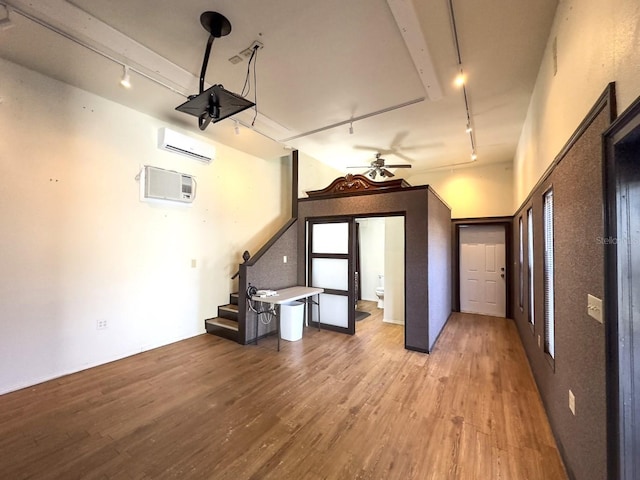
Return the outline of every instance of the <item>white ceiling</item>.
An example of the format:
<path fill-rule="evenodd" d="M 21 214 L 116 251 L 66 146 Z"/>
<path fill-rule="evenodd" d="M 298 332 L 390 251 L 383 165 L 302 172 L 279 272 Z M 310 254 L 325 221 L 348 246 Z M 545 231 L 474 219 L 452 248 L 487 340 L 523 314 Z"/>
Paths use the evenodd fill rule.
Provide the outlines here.
<path fill-rule="evenodd" d="M 455 17 L 478 156 L 476 163 L 469 163 L 471 151 L 462 90 L 452 84 L 458 68 L 447 0 L 415 0 L 414 7 L 444 96 L 436 101 L 429 100 L 386 0 L 191 0 L 179 2 L 167 0 L 40 0 L 6 0 L 15 10 L 10 16 L 16 27 L 0 32 L 0 56 L 9 60 L 159 118 L 178 123 L 195 135 L 201 134 L 263 158 L 282 156 L 286 144 L 346 172 L 346 165 L 368 164 L 379 150 L 390 164 L 411 162 L 413 168 L 394 171 L 399 176 L 409 177 L 419 172 L 455 165 L 491 164 L 512 160 L 558 0 L 454 0 Z M 206 78 L 209 84 L 218 83 L 237 93 L 242 90 L 248 61 L 233 65 L 227 60 L 257 40 L 264 44 L 257 57 L 257 102 L 259 115 L 253 131 L 242 126 L 240 135 L 234 135 L 234 120 L 225 120 L 200 132 L 195 118 L 173 110 L 186 99 L 184 95 L 195 93 L 208 34 L 200 25 L 200 13 L 217 10 L 231 21 L 232 33 L 214 42 Z M 112 60 L 123 63 L 174 88 L 174 92 L 133 71 L 130 91 L 119 86 L 122 66 Z M 111 60 L 33 21 L 40 20 L 110 56 Z M 249 127 L 255 112 L 247 111 L 235 117 Z M 354 133 L 349 135 L 349 120 L 363 118 L 353 123 Z"/>

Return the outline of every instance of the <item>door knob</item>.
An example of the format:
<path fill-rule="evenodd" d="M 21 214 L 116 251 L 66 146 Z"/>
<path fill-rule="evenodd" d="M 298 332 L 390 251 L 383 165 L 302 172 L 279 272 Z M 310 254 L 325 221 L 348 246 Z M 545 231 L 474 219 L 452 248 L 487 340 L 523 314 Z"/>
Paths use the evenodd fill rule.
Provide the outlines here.
<path fill-rule="evenodd" d="M 502 277 L 500 278 L 505 278 L 505 274 L 503 273 L 502 272 L 500 276 Z"/>

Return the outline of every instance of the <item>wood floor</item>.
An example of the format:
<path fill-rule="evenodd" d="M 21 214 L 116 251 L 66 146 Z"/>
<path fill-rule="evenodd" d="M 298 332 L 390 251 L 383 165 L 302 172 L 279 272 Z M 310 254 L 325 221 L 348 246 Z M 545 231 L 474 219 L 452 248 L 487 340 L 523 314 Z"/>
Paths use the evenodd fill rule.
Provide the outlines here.
<path fill-rule="evenodd" d="M 274 337 L 264 340 L 257 346 L 243 346 L 208 334 L 0 397 L 0 479 L 77 479 L 297 479 L 397 479 L 550 480 L 567 479 L 513 322 L 509 320 L 455 313 L 440 337 L 436 349 L 429 355 L 403 350 L 403 326 L 382 323 L 379 309 L 357 324 L 356 336 L 306 328 L 301 342 L 284 342 L 278 354 Z"/>

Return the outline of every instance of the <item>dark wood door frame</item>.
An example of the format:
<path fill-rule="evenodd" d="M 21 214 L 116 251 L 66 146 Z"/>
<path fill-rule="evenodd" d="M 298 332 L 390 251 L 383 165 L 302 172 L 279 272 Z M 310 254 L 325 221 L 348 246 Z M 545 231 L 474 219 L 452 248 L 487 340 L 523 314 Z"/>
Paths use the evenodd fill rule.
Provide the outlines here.
<path fill-rule="evenodd" d="M 605 321 L 607 400 L 607 440 L 608 478 L 624 480 L 640 479 L 640 464 L 638 453 L 640 449 L 640 424 L 633 414 L 634 406 L 639 403 L 640 386 L 634 382 L 638 375 L 640 357 L 635 356 L 628 347 L 640 341 L 640 329 L 628 307 L 632 301 L 631 295 L 622 296 L 622 292 L 631 292 L 633 278 L 631 274 L 618 274 L 618 265 L 633 265 L 634 270 L 638 268 L 638 259 L 628 252 L 638 247 L 629 244 L 640 239 L 619 236 L 620 217 L 640 218 L 640 206 L 628 203 L 630 199 L 626 198 L 627 205 L 619 212 L 619 197 L 632 181 L 638 181 L 640 146 L 640 97 L 618 118 L 604 134 L 605 159 L 603 176 L 605 197 L 605 236 L 603 240 L 605 255 L 605 301 L 604 305 Z M 627 408 L 622 407 L 622 398 L 626 398 Z"/>
<path fill-rule="evenodd" d="M 352 281 L 355 275 L 355 250 L 354 246 L 355 238 L 355 222 L 354 218 L 347 216 L 320 218 L 313 218 L 307 219 L 308 231 L 308 249 L 307 253 L 308 277 L 308 283 L 311 287 L 312 270 L 313 258 L 321 258 L 347 260 L 348 264 L 348 291 L 334 290 L 325 288 L 325 294 L 346 296 L 348 303 L 348 315 L 346 328 L 322 323 L 322 328 L 343 333 L 355 334 L 355 293 Z M 334 254 L 336 253 L 323 254 L 313 253 L 313 225 L 320 224 L 327 224 L 329 223 L 348 223 L 348 238 L 349 242 L 347 254 Z M 313 320 L 313 316 L 310 316 L 310 324 L 318 325 Z"/>
<path fill-rule="evenodd" d="M 505 230 L 505 260 L 506 304 L 505 306 L 507 318 L 512 318 L 513 267 L 512 263 L 512 217 L 490 217 L 486 218 L 460 219 L 452 219 L 452 307 L 452 311 L 460 312 L 460 274 L 459 270 L 460 254 L 460 228 L 464 226 L 502 226 Z"/>

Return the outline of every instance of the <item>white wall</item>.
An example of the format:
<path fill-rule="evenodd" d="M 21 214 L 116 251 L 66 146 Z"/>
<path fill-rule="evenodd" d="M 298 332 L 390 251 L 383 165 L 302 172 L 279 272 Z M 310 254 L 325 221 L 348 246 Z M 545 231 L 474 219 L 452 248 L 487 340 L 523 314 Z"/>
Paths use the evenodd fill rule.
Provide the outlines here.
<path fill-rule="evenodd" d="M 216 306 L 225 303 L 232 288 L 230 277 L 237 268 L 243 249 L 254 249 L 289 218 L 289 209 L 282 206 L 283 168 L 288 168 L 280 159 L 266 161 L 217 144 L 217 158 L 212 166 L 156 149 L 158 127 L 165 126 L 160 121 L 0 59 L 1 83 L 0 102 L 0 216 L 2 223 L 0 247 L 0 394 L 204 332 L 203 320 L 216 315 Z M 197 198 L 191 207 L 140 203 L 136 176 L 144 163 L 195 175 L 198 183 Z M 260 188 L 246 187 L 246 171 L 260 179 Z M 106 330 L 96 330 L 99 318 L 108 322 Z"/>
<path fill-rule="evenodd" d="M 452 209 L 452 218 L 464 218 L 506 216 L 514 215 L 513 196 L 513 177 L 512 162 L 481 166 L 476 166 L 451 170 L 412 174 L 407 180 L 412 186 L 425 185 L 430 185 L 435 191 Z"/>
<path fill-rule="evenodd" d="M 361 269 L 360 274 L 362 291 L 361 296 L 362 300 L 377 301 L 375 290 L 378 285 L 378 274 L 384 274 L 385 266 L 385 219 L 382 217 L 374 217 L 356 220 L 360 226 L 360 265 Z"/>
<path fill-rule="evenodd" d="M 331 184 L 336 178 L 344 176 L 345 173 L 321 162 L 312 157 L 299 151 L 299 169 L 298 198 L 307 198 L 306 192 L 312 190 L 319 190 L 324 188 Z"/>
<path fill-rule="evenodd" d="M 404 307 L 405 303 L 404 264 L 405 260 L 404 249 L 405 240 L 404 235 L 404 217 L 385 217 L 385 252 L 384 256 L 385 286 L 384 308 L 383 321 L 393 323 L 404 324 L 405 318 L 405 312 Z"/>
<path fill-rule="evenodd" d="M 565 0 L 560 2 L 541 66 L 514 162 L 514 210 L 521 204 L 594 104 L 609 82 L 616 81 L 618 112 L 622 113 L 640 94 L 640 3 L 636 0 Z M 553 39 L 557 39 L 558 71 L 554 76 L 553 63 Z"/>

